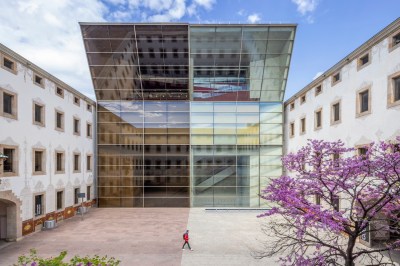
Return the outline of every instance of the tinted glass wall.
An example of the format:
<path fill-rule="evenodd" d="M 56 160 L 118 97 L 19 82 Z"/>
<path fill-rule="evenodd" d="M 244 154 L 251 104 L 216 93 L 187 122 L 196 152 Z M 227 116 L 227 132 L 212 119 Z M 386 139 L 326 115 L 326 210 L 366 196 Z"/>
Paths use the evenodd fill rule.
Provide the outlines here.
<path fill-rule="evenodd" d="M 89 65 L 94 85 L 97 100 L 189 100 L 188 83 L 188 51 L 188 25 L 86 25 L 81 27 Z"/>
<path fill-rule="evenodd" d="M 185 101 L 176 102 L 170 101 L 142 101 L 136 102 L 115 101 L 111 102 L 98 102 L 98 178 L 99 206 L 104 207 L 189 207 L 189 188 L 190 184 L 189 165 L 189 102 Z"/>

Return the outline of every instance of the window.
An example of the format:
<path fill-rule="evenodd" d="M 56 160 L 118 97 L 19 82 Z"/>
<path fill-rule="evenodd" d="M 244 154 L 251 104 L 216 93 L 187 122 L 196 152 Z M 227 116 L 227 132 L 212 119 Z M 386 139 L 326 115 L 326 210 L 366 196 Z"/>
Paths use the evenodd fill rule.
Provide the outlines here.
<path fill-rule="evenodd" d="M 332 75 L 331 86 L 333 86 L 340 82 L 341 81 L 341 77 L 340 72 L 338 72 Z"/>
<path fill-rule="evenodd" d="M 389 52 L 390 52 L 400 46 L 400 32 L 398 32 L 396 33 L 390 37 L 389 42 Z"/>
<path fill-rule="evenodd" d="M 393 74 L 388 77 L 388 107 L 391 107 L 400 105 L 400 71 Z"/>
<path fill-rule="evenodd" d="M 87 105 L 87 111 L 92 112 L 92 105 L 88 104 Z"/>
<path fill-rule="evenodd" d="M 74 135 L 80 135 L 80 120 L 76 118 L 74 118 L 73 121 L 73 131 Z"/>
<path fill-rule="evenodd" d="M 3 153 L 6 157 L 7 155 L 7 159 L 3 161 L 3 172 L 7 173 L 12 172 L 13 172 L 14 167 L 13 164 L 14 155 L 15 151 L 14 149 L 9 149 L 5 148 L 3 149 Z"/>
<path fill-rule="evenodd" d="M 291 103 L 290 104 L 290 110 L 294 110 L 295 108 L 295 103 L 293 102 Z"/>
<path fill-rule="evenodd" d="M 9 93 L 4 93 L 3 96 L 3 112 L 8 114 L 12 114 L 12 105 L 13 95 L 7 94 Z"/>
<path fill-rule="evenodd" d="M 331 156 L 333 156 L 333 160 L 338 160 L 340 158 L 340 154 L 336 153 L 335 153 Z"/>
<path fill-rule="evenodd" d="M 166 58 L 167 57 L 166 50 L 164 48 L 160 48 L 159 50 L 161 58 Z"/>
<path fill-rule="evenodd" d="M 315 96 L 316 96 L 322 93 L 322 85 L 317 85 L 319 86 L 315 87 Z"/>
<path fill-rule="evenodd" d="M 306 95 L 302 95 L 300 99 L 300 104 L 302 104 L 306 102 Z"/>
<path fill-rule="evenodd" d="M 80 188 L 74 188 L 74 202 L 75 206 L 77 204 L 79 204 L 79 198 Z"/>
<path fill-rule="evenodd" d="M 44 194 L 39 194 L 41 195 L 37 195 L 33 196 L 35 197 L 34 203 L 35 217 L 39 216 L 44 215 L 44 202 L 45 204 L 44 198 Z"/>
<path fill-rule="evenodd" d="M 357 92 L 357 109 L 356 107 L 357 114 L 356 112 L 356 117 L 363 116 L 363 115 L 371 113 L 370 102 L 370 90 L 369 88 L 367 89 L 362 89 L 361 91 Z"/>
<path fill-rule="evenodd" d="M 332 104 L 331 111 L 331 125 L 336 124 L 341 122 L 341 113 L 340 102 L 335 102 L 337 103 Z"/>
<path fill-rule="evenodd" d="M 59 131 L 64 131 L 64 113 L 60 111 L 56 110 L 55 113 L 55 121 L 56 119 L 55 124 L 56 124 L 55 129 Z"/>
<path fill-rule="evenodd" d="M 74 173 L 79 172 L 80 172 L 80 154 L 76 153 L 74 153 L 73 158 L 73 171 Z"/>
<path fill-rule="evenodd" d="M 16 69 L 16 65 L 15 61 L 11 59 L 4 56 L 3 55 L 2 66 L 3 68 L 13 73 L 14 74 L 18 73 L 17 72 Z"/>
<path fill-rule="evenodd" d="M 400 77 L 398 77 L 393 79 L 394 87 L 394 100 L 395 102 L 400 101 Z"/>
<path fill-rule="evenodd" d="M 74 104 L 77 104 L 75 105 L 80 106 L 80 101 L 79 97 L 75 96 L 74 97 Z"/>
<path fill-rule="evenodd" d="M 334 167 L 339 167 L 339 164 L 340 154 L 336 153 L 335 152 L 332 156 L 333 163 Z"/>
<path fill-rule="evenodd" d="M 154 49 L 152 48 L 150 48 L 148 49 L 149 53 L 149 57 L 151 58 L 155 58 Z"/>
<path fill-rule="evenodd" d="M 178 58 L 179 57 L 178 54 L 178 49 L 173 49 L 173 58 Z"/>
<path fill-rule="evenodd" d="M 64 154 L 64 152 L 58 151 L 56 151 L 56 173 L 64 173 L 65 169 Z"/>
<path fill-rule="evenodd" d="M 333 195 L 331 199 L 331 203 L 333 208 L 335 211 L 339 211 L 340 209 L 340 200 L 339 196 L 335 195 Z"/>
<path fill-rule="evenodd" d="M 1 115 L 8 118 L 17 119 L 17 95 L 14 93 L 5 90 L 0 88 L 0 97 L 2 98 L 1 102 L 2 106 L 1 111 Z"/>
<path fill-rule="evenodd" d="M 56 95 L 57 95 L 63 98 L 64 96 L 64 90 L 62 88 L 58 87 L 56 87 Z"/>
<path fill-rule="evenodd" d="M 44 108 L 45 108 L 43 104 L 38 103 L 34 102 L 33 105 L 33 124 L 41 126 L 45 126 L 45 113 Z"/>
<path fill-rule="evenodd" d="M 370 54 L 369 52 L 359 57 L 357 61 L 357 70 L 360 70 L 366 66 L 370 63 Z"/>
<path fill-rule="evenodd" d="M 295 135 L 295 123 L 293 122 L 291 123 L 290 124 L 290 137 L 294 137 Z"/>
<path fill-rule="evenodd" d="M 315 201 L 317 205 L 321 205 L 321 196 L 318 194 L 316 194 L 315 197 Z"/>
<path fill-rule="evenodd" d="M 359 147 L 358 149 L 357 147 L 357 152 L 358 156 L 360 156 L 365 157 L 368 151 L 368 148 L 366 147 Z"/>
<path fill-rule="evenodd" d="M 33 164 L 33 174 L 44 174 L 45 172 L 45 156 L 44 149 L 34 149 L 33 152 L 34 157 Z"/>
<path fill-rule="evenodd" d="M 139 58 L 143 58 L 144 55 L 143 52 L 142 48 L 138 48 L 138 52 Z"/>
<path fill-rule="evenodd" d="M 88 171 L 92 171 L 92 157 L 91 155 L 87 155 L 86 160 L 86 167 L 87 165 L 86 170 Z"/>
<path fill-rule="evenodd" d="M 397 153 L 400 152 L 400 144 L 394 144 L 393 147 L 393 153 Z"/>
<path fill-rule="evenodd" d="M 57 210 L 60 210 L 64 208 L 64 191 L 57 191 L 56 200 L 56 206 Z"/>
<path fill-rule="evenodd" d="M 306 118 L 304 117 L 305 118 L 301 118 L 300 121 L 300 134 L 304 134 L 306 131 Z"/>
<path fill-rule="evenodd" d="M 315 114 L 315 124 L 314 128 L 317 129 L 323 128 L 322 127 L 322 109 L 320 109 L 316 111 Z"/>
<path fill-rule="evenodd" d="M 2 146 L 1 148 L 0 146 L 0 150 L 5 156 L 9 157 L 3 161 L 2 166 L 2 171 L 0 171 L 5 177 L 8 176 L 14 176 L 18 174 L 18 155 L 17 153 L 18 147 L 14 146 Z"/>
<path fill-rule="evenodd" d="M 38 74 L 34 74 L 34 75 L 33 79 L 34 83 L 35 84 L 43 88 L 44 88 L 44 81 L 43 77 L 39 76 Z"/>
<path fill-rule="evenodd" d="M 86 197 L 87 201 L 91 200 L 91 186 L 87 186 L 87 192 L 86 196 L 88 197 Z"/>
<path fill-rule="evenodd" d="M 397 34 L 392 37 L 392 42 L 393 46 L 400 44 L 400 33 Z"/>
<path fill-rule="evenodd" d="M 92 125 L 89 123 L 87 123 L 86 130 L 86 136 L 90 138 L 92 137 Z"/>

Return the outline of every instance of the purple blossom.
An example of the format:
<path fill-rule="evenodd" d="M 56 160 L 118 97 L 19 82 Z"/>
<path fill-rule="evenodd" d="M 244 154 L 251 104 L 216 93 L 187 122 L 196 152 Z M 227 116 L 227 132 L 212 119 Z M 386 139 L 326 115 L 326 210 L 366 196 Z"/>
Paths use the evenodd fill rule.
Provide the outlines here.
<path fill-rule="evenodd" d="M 381 230 L 397 230 L 389 225 L 400 222 L 396 214 L 400 212 L 400 153 L 394 143 L 387 142 L 373 143 L 367 146 L 367 154 L 358 156 L 353 148 L 346 148 L 342 141 L 330 142 L 319 140 L 309 140 L 307 145 L 295 153 L 290 153 L 282 158 L 283 165 L 290 174 L 273 180 L 262 192 L 261 197 L 271 203 L 274 207 L 257 217 L 267 217 L 278 216 L 287 223 L 279 223 L 270 229 L 275 232 L 280 232 L 278 226 L 286 226 L 296 238 L 291 237 L 282 230 L 284 236 L 277 236 L 281 239 L 286 238 L 290 245 L 280 242 L 288 253 L 286 257 L 281 258 L 282 265 L 325 265 L 337 259 L 347 263 L 346 258 L 346 250 L 348 246 L 352 246 L 361 235 L 370 230 L 368 226 L 371 222 L 382 220 L 388 221 L 385 226 L 381 226 Z M 377 254 L 353 249 L 352 260 L 365 256 L 372 257 Z M 400 246 L 400 241 L 392 243 L 387 243 L 387 250 Z M 342 207 L 338 209 L 336 204 L 339 196 Z M 306 251 L 311 246 L 315 248 L 313 252 Z M 321 203 L 315 202 L 318 197 Z M 400 143 L 400 136 L 396 139 Z"/>

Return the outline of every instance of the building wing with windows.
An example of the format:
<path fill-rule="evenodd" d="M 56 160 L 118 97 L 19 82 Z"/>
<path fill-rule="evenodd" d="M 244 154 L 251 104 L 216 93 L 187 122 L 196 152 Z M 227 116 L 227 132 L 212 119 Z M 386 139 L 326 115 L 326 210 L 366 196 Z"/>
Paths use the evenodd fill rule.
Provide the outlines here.
<path fill-rule="evenodd" d="M 281 158 L 283 144 L 283 100 L 295 33 L 296 25 L 193 25 L 184 23 L 126 24 L 96 23 L 81 23 L 82 34 L 98 103 L 98 193 L 100 207 L 174 207 L 207 206 L 260 207 L 259 191 L 272 178 L 282 174 Z"/>
<path fill-rule="evenodd" d="M 392 121 L 397 121 L 400 114 L 400 18 L 390 24 L 313 81 L 285 102 L 285 153 L 292 152 L 305 145 L 308 139 L 321 139 L 332 141 L 340 139 L 349 147 L 360 147 L 361 153 L 362 147 L 372 142 L 383 140 L 393 140 L 400 135 L 400 124 Z"/>
<path fill-rule="evenodd" d="M 84 205 L 92 205 L 94 186 L 94 142 L 92 125 L 95 121 L 95 102 L 0 43 L 0 154 L 7 156 L 6 160 L 0 163 L 0 240 L 16 240 L 41 228 L 44 221 L 53 219 L 59 222 L 73 216 L 78 206 L 74 200 L 74 189 L 85 193 Z"/>
<path fill-rule="evenodd" d="M 400 135 L 400 18 L 390 24 L 305 87 L 285 102 L 285 154 L 297 151 L 301 147 L 306 145 L 308 139 L 315 139 L 329 141 L 342 140 L 345 146 L 355 148 L 356 154 L 361 156 L 367 154 L 367 146 L 373 142 L 386 141 L 397 142 L 396 137 Z M 362 243 L 386 240 L 390 238 L 395 239 L 399 237 L 394 230 L 387 231 L 381 227 L 379 232 L 373 232 Z M 350 203 L 339 194 L 335 203 L 337 209 L 346 210 Z M 384 219 L 375 222 L 385 224 Z M 315 202 L 319 202 L 318 196 Z"/>

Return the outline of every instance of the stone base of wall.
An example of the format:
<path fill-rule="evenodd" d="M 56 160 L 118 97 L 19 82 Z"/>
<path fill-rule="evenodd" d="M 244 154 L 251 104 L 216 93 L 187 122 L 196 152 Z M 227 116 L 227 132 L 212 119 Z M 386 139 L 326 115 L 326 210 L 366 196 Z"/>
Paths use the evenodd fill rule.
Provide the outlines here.
<path fill-rule="evenodd" d="M 75 216 L 80 205 L 76 205 L 78 206 L 70 206 L 65 208 L 64 210 L 51 212 L 39 218 L 26 220 L 22 222 L 22 235 L 25 236 L 30 234 L 36 231 L 40 231 L 45 221 L 50 220 L 56 220 L 57 222 L 61 222 L 64 220 Z M 92 200 L 83 203 L 81 204 L 85 207 L 91 207 L 95 205 L 96 201 L 97 200 Z"/>

